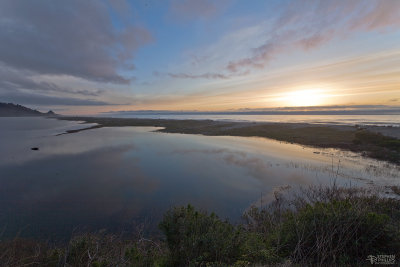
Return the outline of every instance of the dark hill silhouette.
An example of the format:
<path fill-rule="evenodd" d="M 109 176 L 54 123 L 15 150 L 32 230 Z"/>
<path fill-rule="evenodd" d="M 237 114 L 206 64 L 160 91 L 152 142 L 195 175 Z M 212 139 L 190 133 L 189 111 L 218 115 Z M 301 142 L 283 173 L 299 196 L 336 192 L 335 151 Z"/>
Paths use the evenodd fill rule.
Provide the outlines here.
<path fill-rule="evenodd" d="M 57 114 L 50 110 L 49 112 L 45 113 L 43 113 L 39 111 L 31 109 L 21 105 L 10 103 L 1 103 L 0 101 L 0 117 L 7 117 L 28 116 L 56 116 Z"/>

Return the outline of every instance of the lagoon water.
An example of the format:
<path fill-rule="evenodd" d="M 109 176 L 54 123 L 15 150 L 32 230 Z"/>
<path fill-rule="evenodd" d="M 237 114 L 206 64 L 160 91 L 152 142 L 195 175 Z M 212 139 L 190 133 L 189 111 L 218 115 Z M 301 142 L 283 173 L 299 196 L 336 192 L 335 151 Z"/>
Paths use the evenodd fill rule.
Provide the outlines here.
<path fill-rule="evenodd" d="M 328 184 L 334 182 L 349 185 L 376 186 L 399 185 L 400 171 L 397 166 L 365 158 L 353 153 L 330 149 L 318 149 L 261 138 L 256 138 L 171 134 L 155 132 L 156 128 L 148 127 L 122 127 L 93 129 L 72 134 L 57 135 L 68 130 L 89 126 L 73 122 L 41 118 L 0 118 L 0 228 L 5 238 L 17 235 L 47 238 L 67 238 L 73 231 L 86 230 L 94 231 L 104 229 L 117 232 L 130 229 L 139 223 L 143 223 L 149 228 L 154 228 L 165 210 L 173 206 L 191 204 L 202 209 L 216 212 L 220 217 L 238 221 L 245 210 L 252 205 L 265 204 L 273 198 L 273 192 L 283 186 L 299 187 L 314 184 Z M 30 147 L 39 147 L 39 151 L 32 151 Z"/>

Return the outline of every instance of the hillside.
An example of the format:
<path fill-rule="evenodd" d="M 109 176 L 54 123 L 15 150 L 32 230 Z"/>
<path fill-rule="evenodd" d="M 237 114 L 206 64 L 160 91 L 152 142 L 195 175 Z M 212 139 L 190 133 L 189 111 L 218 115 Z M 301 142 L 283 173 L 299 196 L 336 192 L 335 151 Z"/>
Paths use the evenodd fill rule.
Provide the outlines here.
<path fill-rule="evenodd" d="M 1 103 L 0 101 L 0 117 L 7 117 L 28 116 L 53 116 L 57 115 L 54 112 L 50 110 L 49 112 L 45 113 L 39 112 L 39 111 L 28 108 L 21 105 L 10 103 Z"/>

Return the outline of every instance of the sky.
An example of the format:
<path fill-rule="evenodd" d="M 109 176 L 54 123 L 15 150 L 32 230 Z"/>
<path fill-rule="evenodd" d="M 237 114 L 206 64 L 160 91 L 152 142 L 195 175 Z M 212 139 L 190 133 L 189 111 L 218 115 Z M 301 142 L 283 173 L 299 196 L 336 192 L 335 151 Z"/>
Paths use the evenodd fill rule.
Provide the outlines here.
<path fill-rule="evenodd" d="M 400 104 L 400 0 L 394 0 L 217 0 L 136 0 L 73 0 L 65 1 L 43 0 L 1 0 L 0 5 L 0 102 L 13 102 L 44 111 L 51 109 L 62 114 L 97 114 L 110 111 L 152 110 L 199 111 L 220 111 L 307 107 L 364 107 L 385 106 L 398 108 Z"/>

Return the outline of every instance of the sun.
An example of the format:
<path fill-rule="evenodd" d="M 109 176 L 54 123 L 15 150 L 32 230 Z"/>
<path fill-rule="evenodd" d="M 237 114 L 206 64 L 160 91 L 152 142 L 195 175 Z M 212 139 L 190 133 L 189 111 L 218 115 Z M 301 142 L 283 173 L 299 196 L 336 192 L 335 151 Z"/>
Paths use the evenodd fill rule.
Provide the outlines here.
<path fill-rule="evenodd" d="M 319 89 L 306 89 L 304 90 L 298 90 L 286 93 L 284 96 L 284 102 L 289 106 L 314 106 L 323 105 L 324 103 L 324 99 L 326 96 L 323 90 Z"/>

